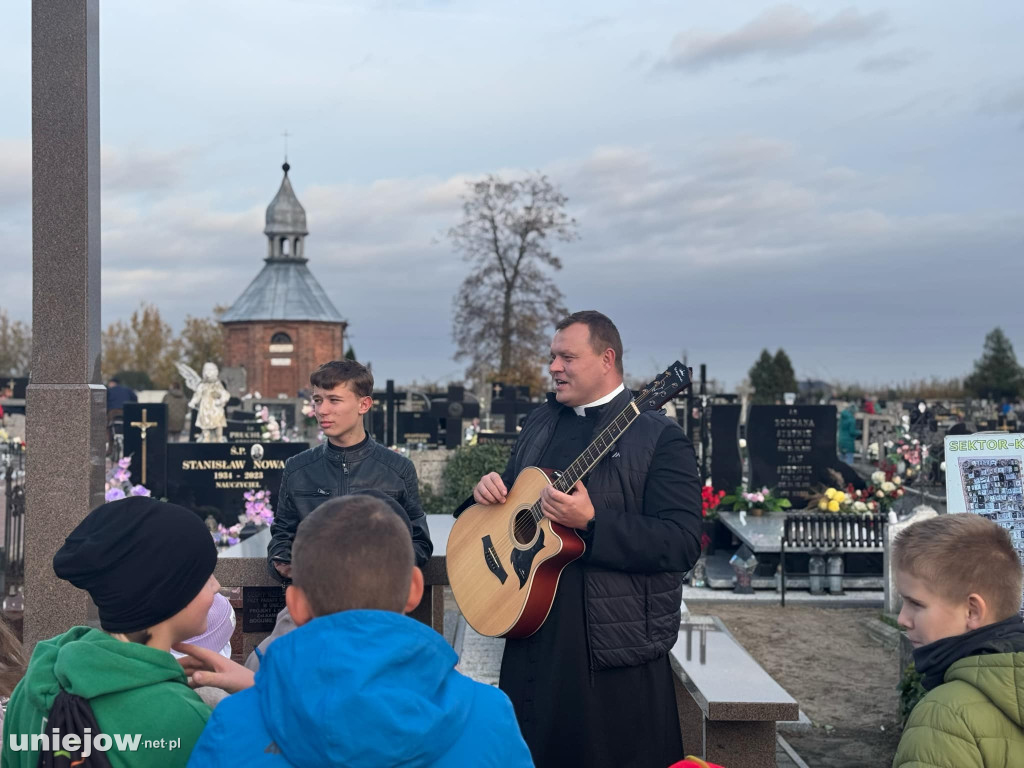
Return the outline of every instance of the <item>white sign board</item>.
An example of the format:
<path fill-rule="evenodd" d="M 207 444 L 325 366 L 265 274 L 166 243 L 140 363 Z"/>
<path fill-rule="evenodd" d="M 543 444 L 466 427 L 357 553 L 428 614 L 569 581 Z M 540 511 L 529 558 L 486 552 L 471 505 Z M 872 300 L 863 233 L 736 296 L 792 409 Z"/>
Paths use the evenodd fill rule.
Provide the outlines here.
<path fill-rule="evenodd" d="M 945 436 L 946 484 L 946 500 L 949 513 L 975 513 L 994 521 L 1008 530 L 1018 554 L 1024 563 L 1024 434 L 980 433 L 972 435 Z"/>

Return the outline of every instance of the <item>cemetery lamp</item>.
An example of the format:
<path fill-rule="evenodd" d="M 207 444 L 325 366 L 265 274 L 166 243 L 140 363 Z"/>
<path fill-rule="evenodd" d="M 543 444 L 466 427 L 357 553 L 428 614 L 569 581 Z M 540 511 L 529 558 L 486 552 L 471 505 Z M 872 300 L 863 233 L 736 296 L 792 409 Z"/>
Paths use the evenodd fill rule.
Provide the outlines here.
<path fill-rule="evenodd" d="M 753 594 L 754 591 L 751 584 L 752 576 L 758 564 L 758 560 L 750 548 L 744 543 L 730 559 L 729 563 L 736 575 L 736 584 L 734 590 L 736 594 Z"/>

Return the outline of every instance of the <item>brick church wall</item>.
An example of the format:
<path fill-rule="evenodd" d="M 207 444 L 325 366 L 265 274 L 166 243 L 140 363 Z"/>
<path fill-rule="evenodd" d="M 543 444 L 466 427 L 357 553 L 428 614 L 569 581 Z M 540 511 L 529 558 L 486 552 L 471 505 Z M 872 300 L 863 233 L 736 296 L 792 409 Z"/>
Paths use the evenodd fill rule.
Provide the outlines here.
<path fill-rule="evenodd" d="M 300 389 L 307 389 L 309 374 L 324 362 L 342 358 L 344 351 L 344 324 L 284 321 L 255 321 L 224 324 L 224 358 L 226 366 L 244 366 L 247 373 L 247 387 L 250 392 L 260 392 L 263 397 L 277 397 L 280 393 L 293 398 Z M 292 351 L 271 351 L 271 340 L 277 333 L 285 333 L 292 339 Z M 289 359 L 290 365 L 271 365 L 272 359 Z"/>

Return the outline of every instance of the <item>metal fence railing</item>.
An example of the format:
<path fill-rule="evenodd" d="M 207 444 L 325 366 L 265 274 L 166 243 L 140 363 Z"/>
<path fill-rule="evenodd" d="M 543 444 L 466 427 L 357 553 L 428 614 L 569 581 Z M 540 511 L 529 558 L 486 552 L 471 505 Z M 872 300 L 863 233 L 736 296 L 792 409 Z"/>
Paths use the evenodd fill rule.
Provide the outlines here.
<path fill-rule="evenodd" d="M 4 545 L 2 555 L 3 574 L 2 595 L 11 594 L 11 590 L 23 586 L 24 580 L 24 528 L 25 506 L 25 449 L 18 440 L 8 443 L 0 443 L 0 467 L 4 483 L 5 499 L 4 512 L 5 518 Z"/>

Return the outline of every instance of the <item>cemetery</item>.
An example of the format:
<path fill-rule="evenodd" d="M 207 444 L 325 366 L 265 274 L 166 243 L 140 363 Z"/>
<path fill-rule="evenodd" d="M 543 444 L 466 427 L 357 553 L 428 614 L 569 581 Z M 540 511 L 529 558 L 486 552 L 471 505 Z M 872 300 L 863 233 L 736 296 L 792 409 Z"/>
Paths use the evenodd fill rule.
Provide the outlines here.
<path fill-rule="evenodd" d="M 929 386 L 857 384 L 798 377 L 786 352 L 764 350 L 742 380 L 730 385 L 738 343 L 726 355 L 693 335 L 658 336 L 633 357 L 643 306 L 613 314 L 626 332 L 605 338 L 599 320 L 573 315 L 553 278 L 579 227 L 558 186 L 542 174 L 508 182 L 495 175 L 466 183 L 461 222 L 445 229 L 451 251 L 472 265 L 451 307 L 453 359 L 469 364 L 464 375 L 422 362 L 433 350 L 433 316 L 450 311 L 411 265 L 407 275 L 359 239 L 378 214 L 351 214 L 352 247 L 337 244 L 338 221 L 318 230 L 316 217 L 354 203 L 288 157 L 288 131 L 276 193 L 244 204 L 259 207 L 264 243 L 242 273 L 187 261 L 179 276 L 216 308 L 210 320 L 185 315 L 193 336 L 163 330 L 150 285 L 132 320 L 101 325 L 111 298 L 101 294 L 102 247 L 118 238 L 100 230 L 101 153 L 99 1 L 34 2 L 31 13 L 31 181 L 30 337 L 20 358 L 5 308 L 0 307 L 0 520 L 0 672 L 29 674 L 31 651 L 76 626 L 156 649 L 150 630 L 172 619 L 111 632 L 103 623 L 107 604 L 59 576 L 57 561 L 91 511 L 144 498 L 184 508 L 183 530 L 199 525 L 213 572 L 204 589 L 227 600 L 230 626 L 205 672 L 224 671 L 225 691 L 181 676 L 216 711 L 261 681 L 239 665 L 274 663 L 260 643 L 282 643 L 284 624 L 322 627 L 350 609 L 313 612 L 317 591 L 292 576 L 291 545 L 308 513 L 295 511 L 285 558 L 276 557 L 282 487 L 314 455 L 334 474 L 293 490 L 311 510 L 363 493 L 398 514 L 414 538 L 421 511 L 433 550 L 420 566 L 422 597 L 404 581 L 410 625 L 442 643 L 456 675 L 496 689 L 539 766 L 534 731 L 573 683 L 535 678 L 548 662 L 589 662 L 580 696 L 593 718 L 605 715 L 587 696 L 616 691 L 604 704 L 626 712 L 656 702 L 675 707 L 667 727 L 686 754 L 724 768 L 888 765 L 906 749 L 906 726 L 922 698 L 942 689 L 926 650 L 998 624 L 1011 628 L 983 653 L 1024 659 L 1024 646 L 1011 648 L 1021 613 L 929 638 L 906 617 L 922 607 L 907 596 L 917 582 L 938 590 L 943 579 L 908 565 L 905 542 L 941 521 L 985 519 L 1024 563 L 1024 374 L 1001 327 L 990 332 L 973 374 Z M 381 449 L 379 464 L 416 470 L 409 491 L 348 482 L 350 452 Z M 672 566 L 686 546 L 611 544 L 602 523 L 638 536 L 677 520 L 694 551 L 686 569 Z M 484 586 L 525 600 L 508 627 L 493 631 L 478 619 Z M 699 509 L 681 494 L 649 512 L 655 466 L 674 439 L 674 465 L 658 469 L 701 500 Z M 661 67 L 695 72 L 733 55 L 726 38 Z M 365 392 L 353 378 L 319 388 L 309 377 L 329 360 L 369 375 Z M 470 520 L 491 505 L 512 510 L 492 534 L 465 536 Z M 330 404 L 341 414 L 354 402 L 354 426 L 339 439 L 323 398 L 339 387 L 351 398 Z M 562 462 L 526 469 L 498 496 L 492 477 L 525 456 Z M 670 702 L 635 685 L 640 668 L 671 672 Z M 424 300 L 415 321 L 395 332 L 383 318 L 413 294 Z M 435 210 L 451 203 L 441 183 L 416 204 Z M 354 293 L 373 294 L 380 314 L 352 312 Z M 553 640 L 541 631 L 547 621 L 564 622 L 579 621 Z M 571 588 L 583 596 L 583 611 L 554 601 Z M 584 360 L 567 339 L 581 327 L 587 336 Z M 537 686 L 536 700 L 514 693 L 520 677 Z M 433 256 L 421 260 L 448 281 L 454 273 Z M 408 367 L 381 349 L 403 343 Z M 589 379 L 617 384 L 581 397 Z M 769 332 L 787 342 L 793 326 L 782 323 Z M 488 620 L 509 608 L 485 605 Z M 0 717 L 14 688 L 0 692 Z M 596 164 L 624 163 L 615 151 Z M 159 355 L 139 352 L 154 338 Z M 399 199 L 399 183 L 381 185 Z"/>

